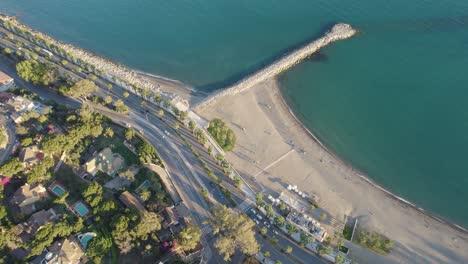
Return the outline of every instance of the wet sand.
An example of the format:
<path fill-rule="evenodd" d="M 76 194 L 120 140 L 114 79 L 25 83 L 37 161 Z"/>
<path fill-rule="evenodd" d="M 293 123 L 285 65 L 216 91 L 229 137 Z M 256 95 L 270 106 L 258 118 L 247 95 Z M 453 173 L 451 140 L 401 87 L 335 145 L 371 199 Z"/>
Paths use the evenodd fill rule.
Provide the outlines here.
<path fill-rule="evenodd" d="M 435 219 L 400 201 L 383 190 L 376 187 L 359 173 L 327 151 L 318 141 L 314 140 L 305 128 L 296 120 L 283 100 L 277 82 L 269 80 L 240 93 L 219 98 L 215 103 L 197 110 L 200 115 L 208 120 L 217 117 L 224 119 L 234 130 L 238 139 L 237 147 L 226 156 L 241 174 L 249 178 L 254 177 L 261 189 L 267 194 L 278 194 L 289 184 L 296 184 L 301 191 L 320 197 L 319 206 L 341 222 L 345 221 L 345 215 L 358 219 L 359 226 L 382 234 L 395 241 L 394 250 L 386 257 L 364 250 L 355 244 L 350 244 L 351 256 L 361 263 L 468 263 L 468 237 L 467 233 Z"/>

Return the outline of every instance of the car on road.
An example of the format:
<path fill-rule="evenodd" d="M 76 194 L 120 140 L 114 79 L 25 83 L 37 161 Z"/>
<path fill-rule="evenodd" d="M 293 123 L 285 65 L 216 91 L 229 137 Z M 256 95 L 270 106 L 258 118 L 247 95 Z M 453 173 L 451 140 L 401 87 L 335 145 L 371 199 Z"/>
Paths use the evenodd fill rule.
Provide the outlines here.
<path fill-rule="evenodd" d="M 278 232 L 275 230 L 273 230 L 273 233 L 276 235 L 278 235 Z"/>
<path fill-rule="evenodd" d="M 252 208 L 250 210 L 255 216 L 257 214 L 256 210 Z"/>
<path fill-rule="evenodd" d="M 264 225 L 268 228 L 270 228 L 272 226 L 266 221 L 265 220 Z"/>
<path fill-rule="evenodd" d="M 258 225 L 260 225 L 260 222 L 256 219 L 254 219 L 254 222 Z"/>
<path fill-rule="evenodd" d="M 260 221 L 261 220 L 263 219 L 261 215 L 259 214 L 258 213 L 257 217 Z"/>
<path fill-rule="evenodd" d="M 171 134 L 166 130 L 164 130 L 164 133 L 169 136 Z"/>

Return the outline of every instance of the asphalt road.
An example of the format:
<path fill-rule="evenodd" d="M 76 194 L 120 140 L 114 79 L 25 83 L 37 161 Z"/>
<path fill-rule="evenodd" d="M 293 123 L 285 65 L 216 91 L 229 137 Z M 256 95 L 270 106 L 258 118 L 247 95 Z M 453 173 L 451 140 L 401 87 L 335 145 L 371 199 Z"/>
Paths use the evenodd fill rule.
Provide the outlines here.
<path fill-rule="evenodd" d="M 172 116 L 167 114 L 160 118 L 154 114 L 161 108 L 147 101 L 145 106 L 141 108 L 142 98 L 131 93 L 127 98 L 122 97 L 126 90 L 115 85 L 110 92 L 106 87 L 107 81 L 98 78 L 95 82 L 101 89 L 95 93 L 103 97 L 109 95 L 115 100 L 122 99 L 130 109 L 128 117 L 102 107 L 95 108 L 100 112 L 108 116 L 118 123 L 128 123 L 141 132 L 158 150 L 174 183 L 184 202 L 178 209 L 182 214 L 190 214 L 196 222 L 206 232 L 205 237 L 209 241 L 214 239 L 205 223 L 209 216 L 209 207 L 199 192 L 202 188 L 208 190 L 210 198 L 216 203 L 220 203 L 229 206 L 229 203 L 221 192 L 219 187 L 212 182 L 195 156 L 177 133 L 183 135 L 186 139 L 200 155 L 201 158 L 215 174 L 219 178 L 223 180 L 222 185 L 229 189 L 235 202 L 239 204 L 245 199 L 244 195 L 232 186 L 233 182 L 226 176 L 207 151 L 197 140 L 188 129 Z M 65 97 L 49 89 L 37 88 L 19 78 L 11 63 L 0 63 L 0 69 L 13 77 L 18 85 L 29 89 L 44 98 L 51 99 L 63 104 L 73 107 L 79 107 L 80 101 Z M 86 73 L 75 73 L 70 70 L 71 64 L 65 66 L 59 63 L 59 58 L 54 56 L 53 62 L 59 69 L 60 74 L 70 75 L 73 79 L 86 78 Z M 303 263 L 322 263 L 321 261 L 315 262 L 315 256 L 305 251 L 291 242 L 294 252 L 303 252 L 298 255 Z M 209 263 L 222 263 L 223 261 L 213 248 L 210 242 L 206 248 L 206 257 L 211 259 Z M 262 244 L 262 251 L 269 251 L 273 254 L 279 253 L 276 248 L 267 242 Z M 284 254 L 276 256 L 284 263 L 292 263 Z M 23 38 L 19 38 L 28 47 L 32 48 L 36 45 Z M 7 39 L 1 39 L 4 46 L 11 46 Z M 0 34 L 6 35 L 7 31 L 0 26 Z M 288 239 L 280 239 L 280 246 L 289 241 Z M 180 123 L 178 132 L 173 128 L 175 123 Z M 240 255 L 236 254 L 233 259 L 240 260 Z M 39 61 L 48 61 L 40 56 Z"/>

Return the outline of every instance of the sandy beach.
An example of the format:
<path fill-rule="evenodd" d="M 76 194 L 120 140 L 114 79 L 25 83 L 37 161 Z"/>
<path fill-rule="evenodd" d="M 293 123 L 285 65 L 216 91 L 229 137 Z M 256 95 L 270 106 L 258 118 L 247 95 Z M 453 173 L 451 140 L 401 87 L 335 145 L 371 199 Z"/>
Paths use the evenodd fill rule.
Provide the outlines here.
<path fill-rule="evenodd" d="M 277 82 L 273 80 L 269 80 L 240 93 L 223 97 L 211 105 L 197 110 L 200 115 L 209 120 L 216 117 L 224 119 L 234 130 L 238 139 L 237 147 L 226 156 L 243 176 L 257 182 L 257 188 L 266 194 L 277 195 L 289 184 L 294 184 L 307 194 L 319 196 L 319 207 L 339 221 L 344 221 L 345 215 L 358 219 L 359 226 L 382 234 L 395 241 L 394 250 L 385 257 L 363 249 L 355 244 L 348 244 L 351 250 L 351 257 L 362 263 L 468 263 L 468 234 L 433 218 L 398 200 L 373 185 L 361 177 L 359 173 L 331 154 L 312 138 L 301 124 L 296 120 L 283 100 Z"/>

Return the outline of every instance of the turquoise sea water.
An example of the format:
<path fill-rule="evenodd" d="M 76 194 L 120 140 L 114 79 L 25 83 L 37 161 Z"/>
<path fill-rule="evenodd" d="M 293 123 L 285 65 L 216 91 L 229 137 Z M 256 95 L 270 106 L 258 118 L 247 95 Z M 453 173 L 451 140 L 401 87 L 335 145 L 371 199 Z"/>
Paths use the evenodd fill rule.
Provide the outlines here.
<path fill-rule="evenodd" d="M 207 91 L 236 78 L 298 44 L 322 34 L 331 22 L 347 22 L 358 28 L 362 33 L 353 39 L 337 43 L 324 49 L 318 57 L 303 63 L 281 76 L 282 89 L 287 101 L 305 125 L 339 156 L 394 193 L 429 211 L 462 225 L 468 226 L 468 176 L 468 113 L 465 109 L 468 104 L 468 0 L 415 0 L 411 1 L 357 0 L 344 1 L 336 0 L 249 0 L 228 1 L 222 0 L 181 0 L 177 1 L 145 0 L 126 1 L 122 0 L 45 0 L 39 1 L 17 0 L 1 0 L 0 11 L 18 15 L 22 21 L 59 39 L 69 42 L 140 70 L 180 80 Z"/>

